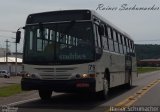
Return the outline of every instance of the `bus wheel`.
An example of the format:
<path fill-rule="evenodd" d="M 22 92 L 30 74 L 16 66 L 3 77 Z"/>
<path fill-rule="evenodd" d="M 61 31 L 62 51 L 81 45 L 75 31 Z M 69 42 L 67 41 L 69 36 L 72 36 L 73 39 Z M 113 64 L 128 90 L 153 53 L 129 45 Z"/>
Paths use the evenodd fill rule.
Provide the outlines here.
<path fill-rule="evenodd" d="M 105 100 L 108 98 L 109 84 L 107 79 L 104 79 L 103 84 L 103 90 L 99 92 L 99 95 L 100 99 Z"/>
<path fill-rule="evenodd" d="M 129 79 L 129 80 L 127 84 L 126 83 L 126 88 L 129 89 L 132 87 L 132 76 L 130 74 Z"/>
<path fill-rule="evenodd" d="M 39 95 L 42 100 L 47 100 L 51 98 L 52 92 L 51 90 L 39 90 Z"/>

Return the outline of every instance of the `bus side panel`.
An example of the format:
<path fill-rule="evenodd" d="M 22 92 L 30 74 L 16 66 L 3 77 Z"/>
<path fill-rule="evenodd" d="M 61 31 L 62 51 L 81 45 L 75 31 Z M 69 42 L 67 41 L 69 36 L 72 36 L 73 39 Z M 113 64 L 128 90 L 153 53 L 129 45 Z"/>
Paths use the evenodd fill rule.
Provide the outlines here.
<path fill-rule="evenodd" d="M 103 81 L 105 69 L 108 69 L 110 73 L 111 74 L 107 74 L 110 75 L 110 87 L 113 87 L 124 84 L 125 78 L 125 57 L 122 55 L 116 54 L 118 53 L 111 54 L 110 52 L 106 51 L 104 51 L 102 56 L 101 59 L 96 62 L 96 71 L 97 75 L 96 82 L 96 91 L 100 91 L 103 90 Z"/>
<path fill-rule="evenodd" d="M 125 76 L 125 57 L 122 55 L 115 53 L 109 54 L 111 55 L 111 59 L 110 72 L 110 76 L 111 74 L 110 79 L 110 87 L 113 87 L 124 84 Z"/>
<path fill-rule="evenodd" d="M 96 75 L 97 73 L 96 82 L 96 92 L 104 90 L 103 89 L 103 82 L 105 69 L 109 67 L 110 63 L 110 59 L 109 61 L 110 58 L 107 52 L 105 52 L 101 55 L 103 56 L 98 60 L 97 60 L 95 64 L 96 64 Z"/>

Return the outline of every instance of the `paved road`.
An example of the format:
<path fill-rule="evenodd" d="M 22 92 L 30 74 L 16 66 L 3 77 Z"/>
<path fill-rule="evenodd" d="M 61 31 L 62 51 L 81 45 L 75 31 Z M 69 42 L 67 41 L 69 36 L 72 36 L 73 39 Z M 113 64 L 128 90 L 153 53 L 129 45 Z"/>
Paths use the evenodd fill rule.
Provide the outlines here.
<path fill-rule="evenodd" d="M 25 92 L 20 95 L 16 95 L 16 96 L 1 100 L 0 101 L 0 105 L 4 105 L 8 104 L 14 106 L 16 109 L 18 106 L 18 112 L 27 112 L 31 111 L 38 112 L 107 112 L 109 106 L 114 106 L 122 104 L 130 104 L 130 106 L 142 106 L 140 105 L 149 106 L 160 106 L 160 100 L 159 96 L 160 92 L 159 86 L 160 88 L 160 80 L 159 82 L 155 82 L 156 81 L 160 78 L 160 71 L 144 74 L 141 74 L 139 78 L 133 83 L 133 87 L 132 88 L 128 90 L 123 88 L 123 86 L 117 87 L 113 89 L 112 90 L 109 97 L 107 101 L 103 101 L 99 100 L 96 96 L 84 95 L 67 94 L 63 94 L 53 93 L 53 98 L 49 101 L 41 101 L 36 91 Z M 145 90 L 142 93 L 138 94 L 136 92 L 140 91 L 149 84 L 153 84 L 152 85 L 153 86 L 147 86 L 150 88 Z M 126 103 L 127 99 L 136 95 L 134 94 L 139 95 L 131 101 Z M 154 85 L 153 83 L 154 80 Z"/>

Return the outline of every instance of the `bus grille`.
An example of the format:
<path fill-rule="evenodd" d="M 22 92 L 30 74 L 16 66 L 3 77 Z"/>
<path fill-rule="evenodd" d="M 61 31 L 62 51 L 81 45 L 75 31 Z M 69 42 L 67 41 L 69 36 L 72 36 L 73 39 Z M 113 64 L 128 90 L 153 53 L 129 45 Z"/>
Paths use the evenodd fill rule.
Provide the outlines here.
<path fill-rule="evenodd" d="M 40 73 L 40 75 L 42 79 L 51 80 L 66 80 L 70 78 L 71 74 L 66 74 L 62 73 L 64 74 L 60 73 L 55 73 L 57 74 L 51 73 Z"/>
<path fill-rule="evenodd" d="M 73 68 L 35 68 L 38 69 L 40 72 L 39 73 L 42 79 L 47 80 L 67 80 L 71 77 L 71 73 L 73 73 L 70 71 L 77 69 L 75 67 Z"/>

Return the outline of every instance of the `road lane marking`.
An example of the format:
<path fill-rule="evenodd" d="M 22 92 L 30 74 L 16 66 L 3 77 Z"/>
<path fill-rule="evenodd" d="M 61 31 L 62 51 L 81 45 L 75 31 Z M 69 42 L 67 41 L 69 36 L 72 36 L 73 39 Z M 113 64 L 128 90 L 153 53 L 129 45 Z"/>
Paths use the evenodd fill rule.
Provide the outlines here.
<path fill-rule="evenodd" d="M 30 101 L 42 100 L 38 97 L 35 98 L 24 100 L 19 101 L 7 104 L 5 105 L 9 106 L 13 106 L 25 103 L 32 102 Z M 61 95 L 64 93 L 57 93 L 53 96 Z"/>
<path fill-rule="evenodd" d="M 128 107 L 132 105 L 134 103 L 139 99 L 151 89 L 159 83 L 160 83 L 160 79 L 159 79 L 157 80 L 156 80 L 152 82 L 146 86 L 141 89 L 137 92 L 127 98 L 115 105 L 115 107 Z M 110 109 L 108 110 L 108 109 L 104 111 L 106 112 L 110 112 L 111 110 Z"/>
<path fill-rule="evenodd" d="M 126 99 L 115 105 L 115 106 L 119 106 L 119 107 L 123 106 L 127 106 L 125 107 L 130 106 L 131 106 L 131 105 L 145 94 L 152 88 L 158 84 L 159 82 L 160 84 L 160 80 L 158 80 L 151 82 L 151 83 L 144 87 L 140 90 L 134 94 L 130 96 Z"/>
<path fill-rule="evenodd" d="M 9 106 L 13 106 L 25 103 L 38 100 L 41 98 L 33 98 L 31 99 L 25 100 L 14 102 L 6 105 Z"/>

